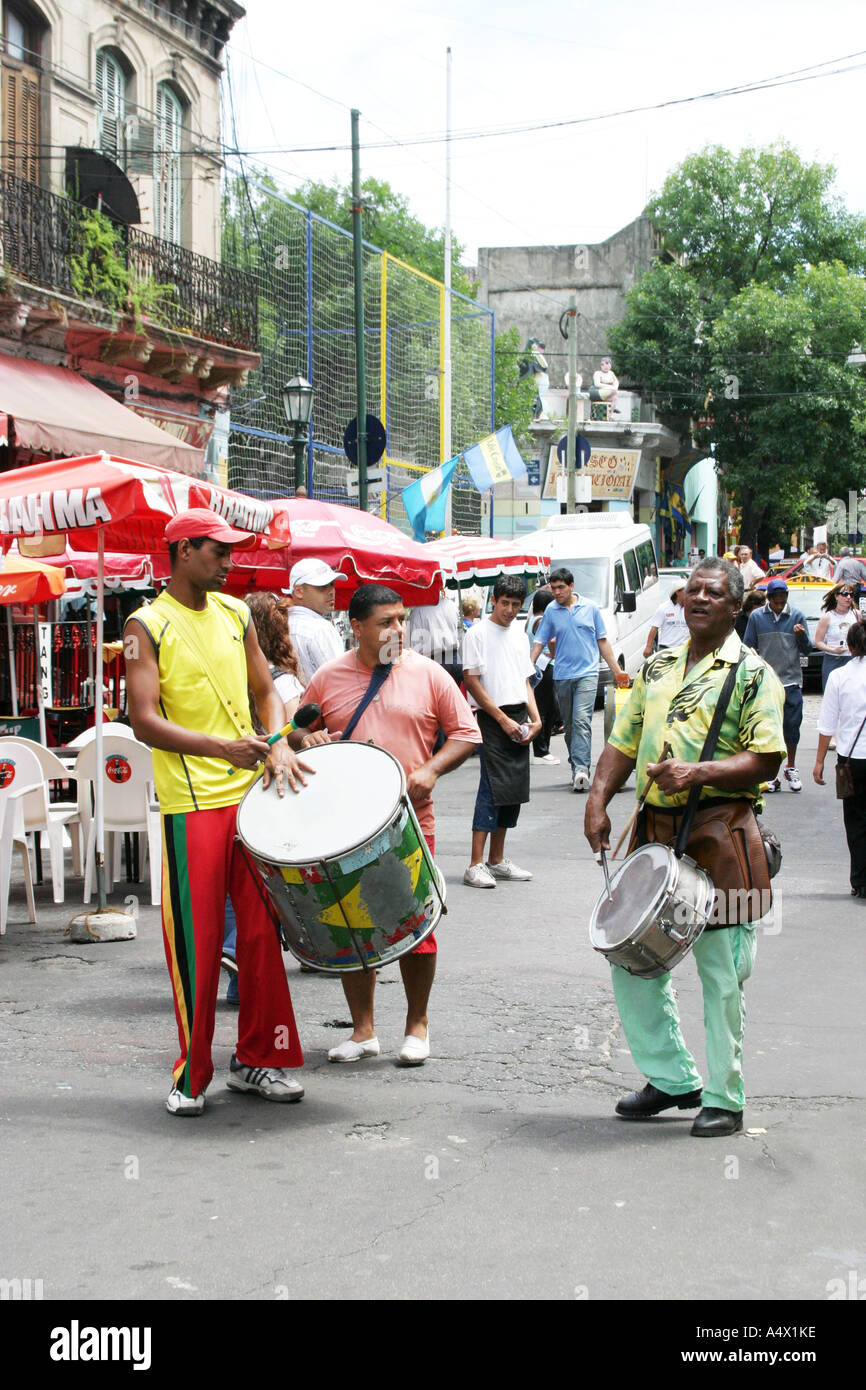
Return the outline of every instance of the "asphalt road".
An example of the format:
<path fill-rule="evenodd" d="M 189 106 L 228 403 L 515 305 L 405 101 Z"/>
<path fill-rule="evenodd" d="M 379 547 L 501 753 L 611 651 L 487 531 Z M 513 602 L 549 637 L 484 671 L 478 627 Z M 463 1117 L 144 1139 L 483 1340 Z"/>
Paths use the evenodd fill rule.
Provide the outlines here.
<path fill-rule="evenodd" d="M 394 1065 L 403 1030 L 402 991 L 395 966 L 382 974 L 377 996 L 381 1058 L 350 1066 L 328 1065 L 327 1048 L 346 1035 L 347 1010 L 339 981 L 287 968 L 306 1057 L 304 1102 L 282 1107 L 224 1089 L 237 1012 L 220 1002 L 215 1037 L 217 1071 L 202 1119 L 178 1120 L 164 1110 L 177 1043 L 156 909 L 142 905 L 136 941 L 78 946 L 61 935 L 76 904 L 54 909 L 47 884 L 39 890 L 37 925 L 27 925 L 21 886 L 14 887 L 9 930 L 0 941 L 0 1159 L 3 1171 L 2 1278 L 42 1279 L 45 1298 L 139 1300 L 405 1298 L 826 1300 L 866 1292 L 866 1233 L 863 1216 L 865 903 L 850 899 L 840 810 L 831 790 L 811 783 L 818 697 L 808 697 L 801 761 L 805 790 L 772 799 L 765 819 L 782 834 L 785 857 L 773 923 L 759 932 L 758 958 L 747 992 L 747 1134 L 714 1142 L 691 1139 L 688 1114 L 628 1125 L 612 1114 L 616 1097 L 640 1082 L 622 1039 L 605 962 L 588 945 L 587 923 L 602 880 L 581 833 L 584 798 L 570 793 L 563 767 L 533 767 L 533 796 L 507 849 L 535 878 L 482 892 L 462 886 L 477 771 L 471 762 L 438 785 L 437 850 L 449 891 L 431 1012 L 432 1060 L 411 1071 Z M 687 1041 L 702 1060 L 701 1000 L 693 960 L 675 973 Z M 615 830 L 633 806 L 633 793 L 615 799 Z"/>

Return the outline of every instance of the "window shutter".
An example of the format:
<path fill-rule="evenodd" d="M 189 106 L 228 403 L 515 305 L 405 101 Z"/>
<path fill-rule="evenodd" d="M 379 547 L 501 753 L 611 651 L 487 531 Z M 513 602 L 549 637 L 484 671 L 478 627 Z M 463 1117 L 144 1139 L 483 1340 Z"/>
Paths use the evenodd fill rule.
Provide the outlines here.
<path fill-rule="evenodd" d="M 156 235 L 165 240 L 178 244 L 181 240 L 181 167 L 182 109 L 178 98 L 164 83 L 157 88 L 157 121 L 154 160 Z"/>
<path fill-rule="evenodd" d="M 125 102 L 125 76 L 119 62 L 107 50 L 101 50 L 97 53 L 96 74 L 96 85 L 99 107 L 97 133 L 97 145 L 101 152 L 123 167 L 125 163 L 124 132 Z"/>
<path fill-rule="evenodd" d="M 39 183 L 40 171 L 39 75 L 34 68 L 2 63 L 3 147 L 2 163 L 5 170 L 34 183 Z"/>

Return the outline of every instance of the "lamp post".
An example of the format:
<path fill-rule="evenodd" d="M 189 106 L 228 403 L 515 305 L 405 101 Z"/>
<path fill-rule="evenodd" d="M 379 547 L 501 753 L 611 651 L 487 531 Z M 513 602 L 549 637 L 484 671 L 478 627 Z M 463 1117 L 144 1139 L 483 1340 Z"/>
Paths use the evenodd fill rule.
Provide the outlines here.
<path fill-rule="evenodd" d="M 311 417 L 314 392 L 313 386 L 300 375 L 294 375 L 282 389 L 283 405 L 287 421 L 292 426 L 295 478 L 295 489 L 305 488 L 306 482 L 304 460 L 305 441 Z"/>

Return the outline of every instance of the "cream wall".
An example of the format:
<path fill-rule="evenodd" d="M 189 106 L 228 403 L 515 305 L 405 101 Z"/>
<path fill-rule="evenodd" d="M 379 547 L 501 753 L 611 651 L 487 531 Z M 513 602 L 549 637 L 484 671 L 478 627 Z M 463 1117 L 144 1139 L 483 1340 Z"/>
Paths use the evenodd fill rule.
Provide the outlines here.
<path fill-rule="evenodd" d="M 53 145 L 49 174 L 42 182 L 61 194 L 65 189 L 65 146 L 97 147 L 96 54 L 101 47 L 111 47 L 127 67 L 127 115 L 140 112 L 142 119 L 154 123 L 158 83 L 169 81 L 184 107 L 184 153 L 181 157 L 182 180 L 182 246 L 216 260 L 220 257 L 220 121 L 219 64 L 188 37 L 178 20 L 170 24 L 167 16 L 154 17 L 153 7 L 142 0 L 132 4 L 117 0 L 78 0 L 60 8 L 50 0 L 42 0 L 38 7 L 50 29 L 43 52 L 42 142 Z M 141 231 L 154 233 L 154 179 L 150 173 L 129 172 L 142 213 Z"/>

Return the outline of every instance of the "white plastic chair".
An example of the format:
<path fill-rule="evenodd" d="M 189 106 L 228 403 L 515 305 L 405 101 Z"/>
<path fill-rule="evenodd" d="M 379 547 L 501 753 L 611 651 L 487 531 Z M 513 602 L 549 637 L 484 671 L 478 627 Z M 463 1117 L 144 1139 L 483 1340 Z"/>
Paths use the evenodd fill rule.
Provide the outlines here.
<path fill-rule="evenodd" d="M 135 740 L 135 734 L 129 725 L 112 721 L 103 723 L 104 737 L 123 737 Z M 95 728 L 91 727 L 85 730 L 66 745 L 70 748 L 76 748 L 80 749 L 86 746 L 95 739 Z"/>
<path fill-rule="evenodd" d="M 24 821 L 23 802 L 26 793 L 43 785 L 38 762 L 24 751 L 20 757 L 8 755 L 0 757 L 0 936 L 6 932 L 12 860 L 15 850 L 20 851 L 24 876 L 29 922 L 36 922 L 35 896 Z"/>
<path fill-rule="evenodd" d="M 102 781 L 104 804 L 104 825 L 106 836 L 143 832 L 150 864 L 151 904 L 158 905 L 161 900 L 161 830 L 159 810 L 153 794 L 153 767 L 151 750 L 133 737 L 112 732 L 104 734 Z M 91 739 L 82 747 L 75 764 L 75 771 L 79 780 L 80 796 L 84 794 L 85 783 L 94 781 L 97 774 L 95 742 Z M 85 857 L 84 904 L 90 901 L 95 873 L 95 849 L 96 825 L 93 819 L 88 829 Z M 106 839 L 106 888 L 112 888 L 114 861 Z"/>
<path fill-rule="evenodd" d="M 66 765 L 49 749 L 33 741 L 15 736 L 0 737 L 0 757 L 6 747 L 15 746 L 29 750 L 36 758 L 40 766 L 44 785 L 41 790 L 34 788 L 26 794 L 23 805 L 25 826 L 28 836 L 37 832 L 47 837 L 51 867 L 54 903 L 63 903 L 64 897 L 63 831 L 67 829 L 71 843 L 74 875 L 81 878 L 83 873 L 83 844 L 90 818 L 89 806 L 79 805 L 78 800 L 58 801 L 52 802 L 49 797 L 47 783 L 57 780 L 75 781 L 74 771 Z"/>

